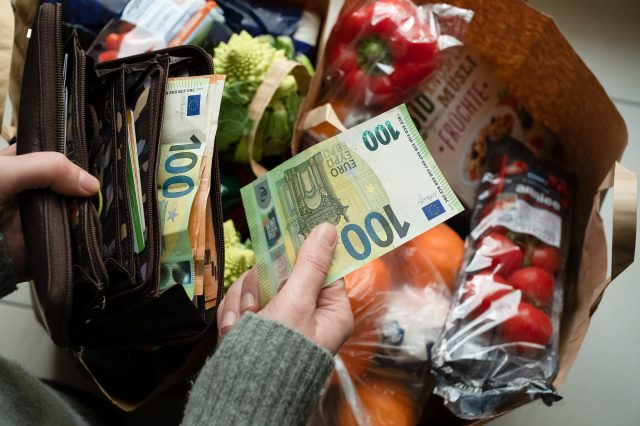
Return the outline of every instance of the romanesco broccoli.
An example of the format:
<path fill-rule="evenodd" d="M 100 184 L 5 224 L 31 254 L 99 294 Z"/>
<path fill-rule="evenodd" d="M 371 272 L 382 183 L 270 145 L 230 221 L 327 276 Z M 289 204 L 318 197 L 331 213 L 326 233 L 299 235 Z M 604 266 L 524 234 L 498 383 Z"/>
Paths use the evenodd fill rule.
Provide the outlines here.
<path fill-rule="evenodd" d="M 216 73 L 226 74 L 226 78 L 220 111 L 218 130 L 216 136 L 216 142 L 219 152 L 225 153 L 225 157 L 237 162 L 249 163 L 248 138 L 253 124 L 248 117 L 248 107 L 273 62 L 279 59 L 293 59 L 295 52 L 293 42 L 288 36 L 275 37 L 268 35 L 253 37 L 244 31 L 239 34 L 233 34 L 227 43 L 222 43 L 214 49 L 214 60 Z M 253 153 L 254 158 L 259 161 L 263 156 L 272 156 L 281 154 L 286 151 L 292 136 L 294 125 L 302 98 L 294 76 L 288 75 L 280 84 L 272 100 L 264 112 L 256 132 Z M 304 55 L 299 55 L 295 58 L 313 72 L 310 62 Z"/>
<path fill-rule="evenodd" d="M 255 255 L 251 247 L 250 239 L 243 244 L 239 233 L 235 228 L 233 221 L 227 220 L 224 224 L 223 228 L 224 232 L 225 258 L 224 283 L 225 291 L 245 272 L 251 268 L 255 262 Z"/>
<path fill-rule="evenodd" d="M 259 37 L 253 37 L 245 31 L 238 34 L 233 34 L 227 43 L 222 42 L 214 50 L 214 63 L 216 72 L 220 74 L 225 74 L 226 83 L 242 82 L 246 81 L 253 82 L 257 85 L 261 83 L 271 64 L 278 59 L 285 59 L 285 51 L 281 49 L 276 49 L 268 39 Z"/>

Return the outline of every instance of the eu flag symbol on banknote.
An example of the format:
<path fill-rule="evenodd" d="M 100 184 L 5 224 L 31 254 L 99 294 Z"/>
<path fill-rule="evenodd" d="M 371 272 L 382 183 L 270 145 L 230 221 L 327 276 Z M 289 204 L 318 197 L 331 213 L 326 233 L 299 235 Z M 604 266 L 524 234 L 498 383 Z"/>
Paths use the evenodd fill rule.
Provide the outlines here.
<path fill-rule="evenodd" d="M 439 199 L 433 201 L 422 208 L 428 220 L 431 220 L 445 213 L 446 211 L 444 207 Z"/>
<path fill-rule="evenodd" d="M 187 101 L 187 116 L 195 116 L 200 115 L 200 94 L 196 94 L 198 95 L 192 95 L 188 96 Z"/>

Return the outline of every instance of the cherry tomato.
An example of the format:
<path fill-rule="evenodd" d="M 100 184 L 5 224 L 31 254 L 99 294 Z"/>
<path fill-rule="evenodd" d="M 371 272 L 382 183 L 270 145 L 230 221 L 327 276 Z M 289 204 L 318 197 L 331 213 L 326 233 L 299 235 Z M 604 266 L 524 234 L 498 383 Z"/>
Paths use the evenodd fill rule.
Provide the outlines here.
<path fill-rule="evenodd" d="M 560 267 L 561 263 L 561 256 L 558 248 L 547 245 L 540 245 L 542 246 L 535 247 L 531 255 L 530 264 L 533 266 L 537 266 L 544 269 L 552 274 L 556 273 Z"/>
<path fill-rule="evenodd" d="M 106 36 L 105 41 L 105 50 L 113 50 L 118 51 L 122 42 L 123 37 L 124 35 L 114 33 L 110 33 Z"/>
<path fill-rule="evenodd" d="M 470 315 L 474 318 L 482 314 L 490 308 L 493 302 L 499 300 L 504 296 L 514 291 L 513 289 L 501 289 L 487 296 L 482 300 L 481 304 L 472 311 Z"/>
<path fill-rule="evenodd" d="M 505 175 L 510 176 L 522 174 L 526 173 L 528 170 L 528 166 L 525 162 L 518 160 L 516 160 L 510 164 L 504 169 Z"/>
<path fill-rule="evenodd" d="M 477 277 L 490 277 L 494 283 L 508 284 L 506 279 L 500 275 L 489 272 L 482 272 L 469 277 L 468 277 L 464 284 L 464 291 L 461 296 L 460 302 L 463 302 L 470 297 L 476 294 L 475 288 L 476 289 L 480 283 L 477 279 Z"/>
<path fill-rule="evenodd" d="M 503 276 L 508 276 L 521 267 L 524 259 L 523 250 L 506 236 L 496 232 L 492 232 L 481 239 L 478 245 L 477 254 L 487 257 L 492 259 L 491 267 L 493 272 Z"/>
<path fill-rule="evenodd" d="M 553 329 L 552 323 L 548 316 L 542 311 L 527 303 L 521 302 L 518 307 L 518 312 L 515 316 L 508 319 L 502 324 L 502 335 L 505 341 L 514 343 L 517 342 L 528 342 L 543 345 L 549 344 Z"/>
<path fill-rule="evenodd" d="M 495 200 L 493 199 L 487 203 L 482 209 L 479 215 L 479 220 L 481 220 L 488 216 L 495 208 Z"/>
<path fill-rule="evenodd" d="M 112 60 L 117 59 L 118 55 L 118 51 L 111 50 L 107 50 L 99 54 L 98 61 L 100 63 Z"/>
<path fill-rule="evenodd" d="M 119 31 L 122 35 L 122 33 L 126 33 L 134 29 L 135 27 L 135 25 L 129 22 L 125 21 L 121 21 L 120 25 L 119 26 Z"/>
<path fill-rule="evenodd" d="M 554 277 L 547 271 L 537 266 L 533 266 L 518 270 L 509 276 L 507 282 L 517 290 L 521 290 L 525 300 L 537 306 L 544 308 L 549 307 L 553 299 L 554 283 Z"/>

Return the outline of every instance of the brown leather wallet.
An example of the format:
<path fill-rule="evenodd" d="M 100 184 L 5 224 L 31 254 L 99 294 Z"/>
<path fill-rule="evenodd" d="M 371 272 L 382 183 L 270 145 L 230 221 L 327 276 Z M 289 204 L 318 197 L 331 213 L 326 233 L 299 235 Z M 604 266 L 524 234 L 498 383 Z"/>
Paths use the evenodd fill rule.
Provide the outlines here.
<path fill-rule="evenodd" d="M 161 240 L 155 176 L 158 161 L 166 82 L 169 77 L 213 74 L 212 57 L 199 47 L 187 46 L 166 49 L 98 64 L 86 55 L 74 32 L 65 37 L 60 18 L 60 5 L 43 4 L 33 25 L 24 72 L 17 154 L 44 151 L 58 151 L 101 180 L 102 211 L 98 214 L 101 197 L 85 198 L 65 197 L 46 189 L 33 190 L 21 194 L 19 201 L 30 272 L 34 280 L 37 306 L 48 332 L 56 344 L 83 355 L 85 363 L 94 355 L 104 364 L 104 354 L 120 351 L 131 357 L 131 348 L 153 348 L 196 344 L 207 331 L 215 326 L 216 308 L 204 310 L 204 301 L 192 302 L 178 283 L 160 291 L 160 248 Z M 125 152 L 127 141 L 125 118 L 126 109 L 136 109 L 135 131 L 137 135 L 144 216 L 147 226 L 146 247 L 137 254 L 134 250 L 133 235 L 125 177 Z M 224 260 L 222 214 L 220 207 L 219 174 L 216 153 L 213 166 L 211 193 L 214 216 L 216 251 L 214 273 L 218 301 L 221 295 Z"/>

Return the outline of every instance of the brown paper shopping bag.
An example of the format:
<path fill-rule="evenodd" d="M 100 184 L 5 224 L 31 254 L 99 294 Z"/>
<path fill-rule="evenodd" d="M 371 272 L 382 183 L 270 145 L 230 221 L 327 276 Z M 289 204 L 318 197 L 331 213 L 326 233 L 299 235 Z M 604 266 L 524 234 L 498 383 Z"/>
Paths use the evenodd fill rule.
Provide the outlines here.
<path fill-rule="evenodd" d="M 464 44 L 489 64 L 496 75 L 527 108 L 535 119 L 548 127 L 558 136 L 566 155 L 566 169 L 577 176 L 577 192 L 575 201 L 564 308 L 561 325 L 558 372 L 553 385 L 558 386 L 564 381 L 587 333 L 592 316 L 603 297 L 604 289 L 634 260 L 637 207 L 637 183 L 635 174 L 618 163 L 627 144 L 627 132 L 623 119 L 598 81 L 564 37 L 552 19 L 520 0 L 451 0 L 452 4 L 476 12 L 466 32 Z M 293 154 L 301 149 L 301 139 L 305 131 L 325 122 L 340 130 L 341 124 L 329 105 L 316 106 L 322 87 L 324 58 L 318 58 L 318 71 L 311 82 L 292 144 Z M 613 186 L 613 235 L 611 241 L 606 240 L 603 221 L 599 213 L 602 195 Z M 423 420 L 424 425 L 463 422 L 441 412 L 441 408 L 431 402 Z M 607 245 L 612 245 L 612 258 L 607 259 Z M 509 410 L 529 401 L 524 399 L 513 404 Z M 611 276 L 606 275 L 611 264 Z M 352 2 L 347 0 L 343 10 Z M 415 3 L 428 3 L 421 0 Z"/>

